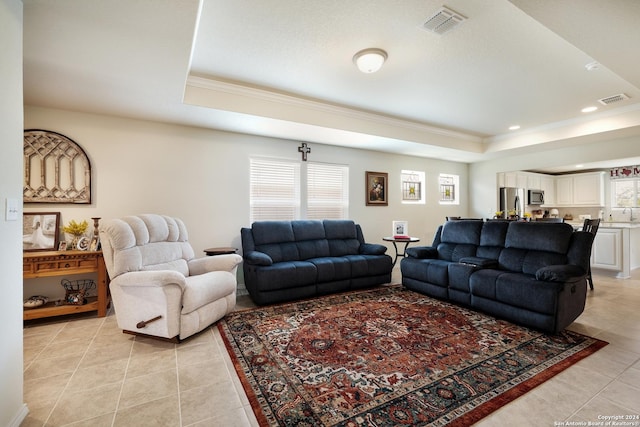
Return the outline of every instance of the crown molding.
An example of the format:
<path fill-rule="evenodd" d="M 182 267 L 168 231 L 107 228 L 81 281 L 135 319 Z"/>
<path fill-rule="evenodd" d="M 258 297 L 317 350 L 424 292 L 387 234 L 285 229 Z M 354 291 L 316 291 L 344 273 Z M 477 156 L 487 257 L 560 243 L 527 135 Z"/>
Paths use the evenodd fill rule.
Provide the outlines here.
<path fill-rule="evenodd" d="M 320 112 L 356 120 L 365 121 L 386 126 L 403 129 L 414 132 L 436 135 L 469 143 L 477 143 L 480 151 L 482 148 L 483 137 L 462 132 L 441 128 L 426 124 L 371 112 L 292 95 L 238 83 L 190 75 L 187 79 L 186 85 L 195 88 L 199 88 L 254 100 L 267 102 L 280 105 Z"/>

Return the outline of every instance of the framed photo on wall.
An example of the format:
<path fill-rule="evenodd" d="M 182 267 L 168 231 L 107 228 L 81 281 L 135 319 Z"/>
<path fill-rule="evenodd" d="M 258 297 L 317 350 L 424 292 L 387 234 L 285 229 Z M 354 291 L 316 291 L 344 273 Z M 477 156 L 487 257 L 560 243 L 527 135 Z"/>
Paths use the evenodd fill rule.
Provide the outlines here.
<path fill-rule="evenodd" d="M 59 244 L 60 212 L 36 212 L 32 213 L 23 213 L 23 251 L 54 251 L 58 250 Z"/>
<path fill-rule="evenodd" d="M 374 172 L 366 171 L 366 206 L 388 206 L 388 174 L 381 172 Z"/>

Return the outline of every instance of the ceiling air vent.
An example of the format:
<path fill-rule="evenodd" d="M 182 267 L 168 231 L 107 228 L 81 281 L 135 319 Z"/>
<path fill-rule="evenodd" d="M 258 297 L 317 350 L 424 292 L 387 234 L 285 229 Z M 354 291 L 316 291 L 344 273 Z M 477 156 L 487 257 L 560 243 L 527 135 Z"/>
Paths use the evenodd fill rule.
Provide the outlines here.
<path fill-rule="evenodd" d="M 628 99 L 630 98 L 625 94 L 623 92 L 622 94 L 618 94 L 606 97 L 598 100 L 601 104 L 606 105 L 607 105 Z"/>
<path fill-rule="evenodd" d="M 450 31 L 468 18 L 444 6 L 443 6 L 431 16 L 427 20 L 422 26 L 427 30 L 440 35 Z"/>

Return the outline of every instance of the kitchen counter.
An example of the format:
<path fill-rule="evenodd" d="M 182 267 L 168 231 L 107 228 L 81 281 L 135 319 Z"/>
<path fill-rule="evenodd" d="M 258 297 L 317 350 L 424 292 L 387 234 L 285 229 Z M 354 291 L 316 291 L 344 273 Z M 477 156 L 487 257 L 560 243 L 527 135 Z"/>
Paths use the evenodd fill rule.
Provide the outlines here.
<path fill-rule="evenodd" d="M 600 223 L 600 227 L 617 228 L 640 228 L 640 223 L 636 222 L 615 222 L 601 221 Z"/>
<path fill-rule="evenodd" d="M 617 222 L 601 221 L 599 227 L 604 228 L 616 228 L 625 229 L 640 228 L 640 222 Z M 570 220 L 565 222 L 571 225 L 576 229 L 582 228 L 584 221 L 576 221 Z"/>

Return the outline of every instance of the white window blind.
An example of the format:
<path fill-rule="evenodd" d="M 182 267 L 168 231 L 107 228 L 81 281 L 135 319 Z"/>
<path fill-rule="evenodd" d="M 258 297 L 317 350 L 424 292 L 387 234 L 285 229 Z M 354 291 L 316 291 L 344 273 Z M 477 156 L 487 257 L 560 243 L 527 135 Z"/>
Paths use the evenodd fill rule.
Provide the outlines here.
<path fill-rule="evenodd" d="M 348 167 L 340 165 L 317 163 L 307 163 L 307 213 L 306 217 L 309 219 L 343 219 L 348 218 L 349 197 L 348 190 Z"/>
<path fill-rule="evenodd" d="M 250 159 L 250 221 L 273 220 L 292 220 L 300 217 L 300 166 L 298 162 L 276 160 Z"/>
<path fill-rule="evenodd" d="M 348 219 L 349 195 L 348 166 L 340 165 L 308 162 L 303 164 L 295 161 L 264 159 L 250 159 L 250 222 L 269 220 L 318 219 Z"/>

